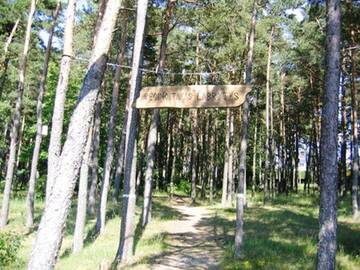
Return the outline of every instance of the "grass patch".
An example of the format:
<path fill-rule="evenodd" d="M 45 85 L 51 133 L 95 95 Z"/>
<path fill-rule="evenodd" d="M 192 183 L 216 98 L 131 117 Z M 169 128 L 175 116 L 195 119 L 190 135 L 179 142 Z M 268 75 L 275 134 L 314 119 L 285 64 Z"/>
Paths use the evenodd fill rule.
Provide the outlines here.
<path fill-rule="evenodd" d="M 85 231 L 86 237 L 84 243 L 84 249 L 76 255 L 71 254 L 71 250 L 76 214 L 76 201 L 74 201 L 70 211 L 65 231 L 65 235 L 60 253 L 58 262 L 55 269 L 68 270 L 90 270 L 97 269 L 102 262 L 106 262 L 111 263 L 115 257 L 119 242 L 120 232 L 120 218 L 121 204 L 108 201 L 107 221 L 104 235 L 98 236 L 94 234 L 94 230 L 96 222 L 95 217 L 88 217 Z M 154 198 L 153 205 L 153 220 L 144 231 L 139 224 L 143 200 L 139 197 L 136 213 L 136 220 L 137 228 L 135 238 L 135 246 L 136 248 L 133 263 L 139 265 L 146 263 L 148 259 L 153 255 L 159 254 L 167 248 L 166 237 L 161 230 L 161 223 L 174 219 L 180 218 L 181 214 L 169 206 L 169 202 L 168 197 L 157 194 Z M 20 246 L 16 255 L 16 259 L 10 265 L 0 268 L 10 270 L 25 269 L 30 256 L 31 249 L 37 227 L 29 231 L 25 226 L 26 214 L 25 201 L 25 197 L 16 197 L 11 200 L 9 215 L 9 224 L 2 232 L 20 236 Z M 36 200 L 35 214 L 36 224 L 40 221 L 41 214 L 44 204 L 42 200 Z"/>
<path fill-rule="evenodd" d="M 277 196 L 269 205 L 263 206 L 256 197 L 252 204 L 253 206 L 245 210 L 245 222 L 244 227 L 245 233 L 242 258 L 240 260 L 233 257 L 234 244 L 233 240 L 235 213 L 234 209 L 216 209 L 217 214 L 213 221 L 213 225 L 216 229 L 217 233 L 224 235 L 224 244 L 225 250 L 222 265 L 224 269 L 311 269 L 315 268 L 317 248 L 316 250 L 318 231 L 318 198 L 313 196 L 295 195 L 287 196 Z M 347 209 L 350 202 L 345 200 L 339 204 L 338 246 L 337 261 L 337 269 L 346 269 L 351 270 L 360 269 L 360 251 L 358 243 L 360 243 L 360 224 L 352 222 Z"/>

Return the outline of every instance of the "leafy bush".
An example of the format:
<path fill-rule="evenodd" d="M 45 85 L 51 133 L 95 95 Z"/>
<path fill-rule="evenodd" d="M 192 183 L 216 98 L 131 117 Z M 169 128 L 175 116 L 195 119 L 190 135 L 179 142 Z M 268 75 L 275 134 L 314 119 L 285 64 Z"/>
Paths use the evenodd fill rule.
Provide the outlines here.
<path fill-rule="evenodd" d="M 176 189 L 176 193 L 179 193 L 179 195 L 189 195 L 191 191 L 191 184 L 190 182 L 185 180 L 181 180 L 179 183 L 178 185 L 177 183 Z"/>
<path fill-rule="evenodd" d="M 10 264 L 15 262 L 17 258 L 16 259 L 17 252 L 20 246 L 20 237 L 16 235 L 9 233 L 0 233 L 0 269 L 4 268 Z"/>

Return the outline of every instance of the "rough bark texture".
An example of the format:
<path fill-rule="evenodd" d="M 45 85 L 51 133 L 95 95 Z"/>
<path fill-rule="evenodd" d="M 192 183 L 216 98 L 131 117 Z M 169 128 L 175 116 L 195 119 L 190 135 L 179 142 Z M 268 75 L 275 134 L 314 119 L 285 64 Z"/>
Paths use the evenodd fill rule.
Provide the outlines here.
<path fill-rule="evenodd" d="M 247 97 L 245 103 L 243 104 L 242 125 L 242 130 L 240 143 L 239 160 L 239 180 L 238 189 L 236 197 L 236 219 L 235 242 L 235 256 L 240 258 L 241 252 L 241 248 L 243 237 L 243 212 L 245 200 L 244 195 L 244 185 L 246 181 L 246 165 L 247 143 L 247 131 L 249 119 L 249 97 Z M 251 25 L 249 39 L 249 46 L 245 71 L 245 84 L 251 84 L 252 80 L 252 70 L 254 50 L 256 19 L 257 11 L 256 0 L 254 2 L 251 21 Z"/>
<path fill-rule="evenodd" d="M 155 109 L 153 112 L 152 119 L 148 135 L 147 150 L 146 158 L 147 162 L 145 174 L 144 204 L 143 209 L 142 222 L 143 227 L 150 221 L 151 217 L 151 208 L 152 184 L 153 172 L 155 156 L 155 147 L 157 139 L 157 132 L 159 123 L 160 115 L 159 109 Z M 157 84 L 160 85 L 163 83 L 163 72 L 165 65 L 166 58 L 167 40 L 168 35 L 170 31 L 170 25 L 171 19 L 176 2 L 176 0 L 169 0 L 167 5 L 162 32 L 162 37 L 161 41 L 157 74 Z"/>
<path fill-rule="evenodd" d="M 92 117 L 94 112 L 94 106 L 100 89 L 100 85 L 106 68 L 107 55 L 110 45 L 117 17 L 122 1 L 116 0 L 109 0 L 97 37 L 97 41 L 93 50 L 89 64 L 76 106 L 73 112 L 70 122 L 67 137 L 59 160 L 58 171 L 55 178 L 51 181 L 55 184 L 46 203 L 45 210 L 40 223 L 36 239 L 32 251 L 28 269 L 34 270 L 53 269 L 56 262 L 62 239 L 62 233 L 64 229 L 69 211 L 72 196 L 78 173 L 80 167 Z"/>
<path fill-rule="evenodd" d="M 10 201 L 10 197 L 12 182 L 14 174 L 14 170 L 16 161 L 16 150 L 18 141 L 20 124 L 21 120 L 21 111 L 23 100 L 25 78 L 26 70 L 26 66 L 31 34 L 31 28 L 35 11 L 36 5 L 36 1 L 32 0 L 29 12 L 25 36 L 23 52 L 20 60 L 19 73 L 19 80 L 17 92 L 14 114 L 12 120 L 12 124 L 10 138 L 10 142 L 9 155 L 7 164 L 7 168 L 5 180 L 5 186 L 3 195 L 3 199 L 1 211 L 0 222 L 0 229 L 7 225 L 8 219 L 8 214 Z"/>
<path fill-rule="evenodd" d="M 89 161 L 91 149 L 93 130 L 93 120 L 92 125 L 89 132 L 84 153 L 80 171 L 78 195 L 77 206 L 77 211 L 75 225 L 73 241 L 72 252 L 76 253 L 82 250 L 84 241 L 84 233 L 86 221 L 87 199 L 88 180 L 89 168 Z"/>
<path fill-rule="evenodd" d="M 321 157 L 320 164 L 321 168 L 320 183 L 319 237 L 317 257 L 317 270 L 332 270 L 336 268 L 335 259 L 337 246 L 336 242 L 337 230 L 337 210 L 336 206 L 337 196 L 337 182 L 338 174 L 337 151 L 338 115 L 338 94 L 340 71 L 340 29 L 341 25 L 340 20 L 340 0 L 329 0 L 326 2 L 327 14 L 326 45 L 326 53 L 325 58 L 326 62 L 325 81 L 325 87 L 323 97 L 322 119 L 321 124 L 320 153 Z"/>
<path fill-rule="evenodd" d="M 139 0 L 137 6 L 136 30 L 135 35 L 133 55 L 132 70 L 130 82 L 128 119 L 126 128 L 125 157 L 124 188 L 122 208 L 121 229 L 120 241 L 116 257 L 116 261 L 127 262 L 132 255 L 134 239 L 135 223 L 134 225 L 135 214 L 136 192 L 135 194 L 136 178 L 136 144 L 137 126 L 138 110 L 131 106 L 139 95 L 140 81 L 141 77 L 139 67 L 142 61 L 142 54 L 143 40 L 146 18 L 148 4 L 148 0 Z"/>
<path fill-rule="evenodd" d="M 61 140 L 63 127 L 64 109 L 65 100 L 68 84 L 71 64 L 73 36 L 74 20 L 75 16 L 76 0 L 69 0 L 66 12 L 66 20 L 64 32 L 64 38 L 63 53 L 60 66 L 59 77 L 57 85 L 54 105 L 51 130 L 48 153 L 48 168 L 46 188 L 46 200 L 49 198 L 55 177 L 58 170 L 57 169 L 58 160 L 60 156 L 61 148 Z"/>
<path fill-rule="evenodd" d="M 35 142 L 32 159 L 30 177 L 29 181 L 29 185 L 26 202 L 27 212 L 26 226 L 31 228 L 34 224 L 34 200 L 37 168 L 39 157 L 42 138 L 42 103 L 45 91 L 47 75 L 48 71 L 48 66 L 50 58 L 52 45 L 52 41 L 57 19 L 60 9 L 60 1 L 59 1 L 54 12 L 52 23 L 49 32 L 49 37 L 45 54 L 44 64 L 40 80 L 36 111 L 37 117 Z"/>
<path fill-rule="evenodd" d="M 100 234 L 104 232 L 105 226 L 107 200 L 110 186 L 110 182 L 111 166 L 113 162 L 114 148 L 115 127 L 117 119 L 118 108 L 119 98 L 119 93 L 121 74 L 121 65 L 123 64 L 125 57 L 126 42 L 127 20 L 127 16 L 123 16 L 122 25 L 122 33 L 120 41 L 120 47 L 118 56 L 117 60 L 118 66 L 116 67 L 115 74 L 113 81 L 112 100 L 111 106 L 110 117 L 108 124 L 108 133 L 106 151 L 106 155 L 104 165 L 104 169 L 99 208 L 97 220 L 96 229 Z"/>

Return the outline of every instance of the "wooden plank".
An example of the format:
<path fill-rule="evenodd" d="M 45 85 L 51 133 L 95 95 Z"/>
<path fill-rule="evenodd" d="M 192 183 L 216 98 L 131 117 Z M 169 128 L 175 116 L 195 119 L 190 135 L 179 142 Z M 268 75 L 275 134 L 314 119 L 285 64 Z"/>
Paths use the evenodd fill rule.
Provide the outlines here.
<path fill-rule="evenodd" d="M 170 86 L 146 87 L 142 89 L 139 96 L 134 105 L 137 109 L 158 108 L 217 108 L 238 107 L 244 103 L 246 96 L 251 90 L 251 85 L 190 85 L 188 86 Z"/>

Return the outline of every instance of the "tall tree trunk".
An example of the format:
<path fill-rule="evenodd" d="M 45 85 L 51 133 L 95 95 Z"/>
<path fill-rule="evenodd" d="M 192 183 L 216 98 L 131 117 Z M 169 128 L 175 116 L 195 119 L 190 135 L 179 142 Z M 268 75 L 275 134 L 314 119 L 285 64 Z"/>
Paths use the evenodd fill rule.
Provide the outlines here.
<path fill-rule="evenodd" d="M 126 132 L 127 120 L 128 112 L 128 108 L 126 108 L 125 111 L 123 119 L 123 123 L 120 140 L 119 145 L 117 161 L 116 166 L 114 185 L 113 200 L 117 201 L 119 196 L 121 179 L 120 178 L 123 171 L 124 165 L 125 148 Z M 126 103 L 127 105 L 128 103 L 128 99 Z"/>
<path fill-rule="evenodd" d="M 135 211 L 136 195 L 135 191 L 136 163 L 135 157 L 136 146 L 137 126 L 138 110 L 131 106 L 139 94 L 141 82 L 141 77 L 139 67 L 142 61 L 142 54 L 143 40 L 146 18 L 148 4 L 148 0 L 139 0 L 137 6 L 137 11 L 136 28 L 134 44 L 132 69 L 130 83 L 128 115 L 126 130 L 125 168 L 124 179 L 124 187 L 122 209 L 121 228 L 120 241 L 116 257 L 116 261 L 127 262 L 131 256 L 133 251 L 135 224 Z"/>
<path fill-rule="evenodd" d="M 338 178 L 337 149 L 338 119 L 338 95 L 340 71 L 340 65 L 341 9 L 339 0 L 326 0 L 327 17 L 326 40 L 326 53 L 325 57 L 326 63 L 325 77 L 324 81 L 325 85 L 323 99 L 321 130 L 321 140 L 320 145 L 321 157 L 320 196 L 319 223 L 320 226 L 317 259 L 317 270 L 332 270 L 336 268 L 336 255 L 337 243 L 336 239 L 337 233 L 337 208 L 336 204 L 337 198 L 337 176 Z"/>
<path fill-rule="evenodd" d="M 105 83 L 103 80 L 101 87 L 100 93 L 96 101 L 95 107 L 94 124 L 92 140 L 91 153 L 89 164 L 90 178 L 90 185 L 88 199 L 88 211 L 90 215 L 95 215 L 95 208 L 97 196 L 98 174 L 99 160 L 100 138 L 101 115 L 101 111 L 103 103 L 103 97 L 105 90 Z"/>
<path fill-rule="evenodd" d="M 254 104 L 255 110 L 254 116 L 255 118 L 254 137 L 253 138 L 253 153 L 252 172 L 251 191 L 251 193 L 252 197 L 253 197 L 255 193 L 256 179 L 256 165 L 257 149 L 257 145 L 258 127 L 258 117 L 257 112 L 258 94 L 255 101 L 255 106 Z"/>
<path fill-rule="evenodd" d="M 246 180 L 246 166 L 247 144 L 247 131 L 249 119 L 249 96 L 247 96 L 243 105 L 242 124 L 242 131 L 240 140 L 239 161 L 239 180 L 237 193 L 236 200 L 236 219 L 235 242 L 235 256 L 239 258 L 241 254 L 241 247 L 243 239 L 243 222 L 244 224 L 243 217 L 245 199 L 244 194 L 244 187 Z M 245 72 L 245 83 L 251 86 L 252 80 L 252 70 L 254 50 L 255 34 L 256 23 L 257 7 L 256 0 L 254 0 L 251 21 L 250 33 L 249 38 L 249 45 L 246 65 Z"/>
<path fill-rule="evenodd" d="M 265 170 L 265 176 L 264 199 L 264 203 L 266 203 L 270 197 L 270 193 L 271 185 L 270 187 L 271 180 L 270 182 L 271 175 L 270 171 L 272 170 L 272 166 L 271 162 L 272 156 L 272 142 L 270 124 L 270 108 L 271 110 L 270 102 L 271 98 L 270 79 L 271 61 L 272 55 L 272 47 L 273 35 L 275 26 L 272 24 L 270 35 L 268 46 L 267 72 L 266 73 L 266 141 Z"/>
<path fill-rule="evenodd" d="M 346 189 L 346 182 L 347 166 L 346 161 L 347 145 L 346 141 L 347 137 L 346 130 L 347 132 L 347 126 L 346 107 L 346 103 L 345 99 L 346 95 L 346 89 L 344 86 L 344 76 L 342 72 L 341 73 L 340 83 L 341 85 L 341 131 L 342 135 L 341 144 L 340 156 L 341 156 L 340 160 L 339 177 L 339 194 L 347 195 L 346 194 L 347 190 Z M 342 186 L 344 186 L 343 193 L 342 192 Z"/>
<path fill-rule="evenodd" d="M 88 181 L 89 165 L 91 149 L 92 140 L 93 132 L 93 125 L 94 121 L 93 120 L 91 125 L 87 139 L 86 146 L 84 152 L 83 159 L 81 164 L 78 194 L 76 219 L 74 233 L 72 249 L 72 253 L 77 253 L 82 250 L 84 241 L 84 233 L 86 221 L 87 199 Z"/>
<path fill-rule="evenodd" d="M 144 202 L 142 220 L 142 225 L 144 226 L 150 221 L 151 217 L 151 205 L 152 199 L 151 199 L 154 162 L 157 137 L 160 115 L 159 109 L 154 109 L 152 114 L 152 118 L 150 128 L 148 135 L 146 155 L 145 185 L 144 194 Z M 167 42 L 168 35 L 170 31 L 170 25 L 173 12 L 176 2 L 176 0 L 169 0 L 167 5 L 162 32 L 162 37 L 160 47 L 158 67 L 157 74 L 157 84 L 160 85 L 163 83 L 163 73 L 165 65 L 166 58 Z"/>
<path fill-rule="evenodd" d="M 52 189 L 51 194 L 46 204 L 44 213 L 41 220 L 28 267 L 29 270 L 38 270 L 53 269 L 55 264 L 62 240 L 62 234 L 69 211 L 72 195 L 81 163 L 85 146 L 94 112 L 94 108 L 106 66 L 108 49 L 109 50 L 117 17 L 122 1 L 116 0 L 109 0 L 101 25 L 98 32 L 96 45 L 94 46 L 89 64 L 82 87 L 80 91 L 79 97 L 70 121 L 68 133 L 58 165 L 58 171 L 54 179 L 50 180 L 54 185 Z"/>
<path fill-rule="evenodd" d="M 56 91 L 52 120 L 51 132 L 48 151 L 48 168 L 46 188 L 46 201 L 49 197 L 54 184 L 53 181 L 58 171 L 57 167 L 61 151 L 61 140 L 63 128 L 64 108 L 66 94 L 68 85 L 71 63 L 72 54 L 73 32 L 76 4 L 76 0 L 68 0 L 68 4 L 66 12 L 66 24 L 65 22 L 63 53 L 61 60 L 59 75 Z"/>
<path fill-rule="evenodd" d="M 103 233 L 105 228 L 106 209 L 107 201 L 108 194 L 110 186 L 110 177 L 112 162 L 113 164 L 114 147 L 115 127 L 117 119 L 118 107 L 119 92 L 121 75 L 121 65 L 123 64 L 125 57 L 126 42 L 127 22 L 128 16 L 124 15 L 121 23 L 122 27 L 122 31 L 118 56 L 117 61 L 118 64 L 115 71 L 115 75 L 113 81 L 112 100 L 110 114 L 110 118 L 108 124 L 108 133 L 106 151 L 106 155 L 104 165 L 104 169 L 99 208 L 97 219 L 96 230 L 101 233 Z"/>
<path fill-rule="evenodd" d="M 28 53 L 30 41 L 31 31 L 32 24 L 36 6 L 36 0 L 32 0 L 29 12 L 25 36 L 23 52 L 20 60 L 19 71 L 19 80 L 16 100 L 14 113 L 12 119 L 12 125 L 11 129 L 9 155 L 6 174 L 5 181 L 5 186 L 3 195 L 3 199 L 0 218 L 0 228 L 5 227 L 8 221 L 8 216 L 10 200 L 11 187 L 14 174 L 14 170 L 16 161 L 16 151 L 18 140 L 19 130 L 21 119 L 21 112 L 23 100 L 25 78 Z"/>
<path fill-rule="evenodd" d="M 58 15 L 60 11 L 60 1 L 58 1 L 55 11 L 54 11 L 52 23 L 49 32 L 49 37 L 45 54 L 44 64 L 40 80 L 36 112 L 37 113 L 36 134 L 35 142 L 32 159 L 30 177 L 29 181 L 29 185 L 26 202 L 27 208 L 27 214 L 26 225 L 28 228 L 34 226 L 34 200 L 37 168 L 39 157 L 42 138 L 42 104 L 45 91 L 47 75 L 48 71 L 48 66 L 50 58 L 52 46 L 52 41 Z"/>
<path fill-rule="evenodd" d="M 221 205 L 222 207 L 226 207 L 229 194 L 228 195 L 229 189 L 229 164 L 230 144 L 230 109 L 227 109 L 226 120 L 226 126 L 225 143 L 224 164 L 223 177 L 222 196 L 221 201 Z"/>
<path fill-rule="evenodd" d="M 352 135 L 352 152 L 353 150 L 352 157 L 353 157 L 352 162 L 352 210 L 354 219 L 358 218 L 359 214 L 359 199 L 358 190 L 359 168 L 359 152 L 358 117 L 357 113 L 358 109 L 358 105 L 357 90 L 355 85 L 356 81 L 356 62 L 354 56 L 354 52 L 350 50 L 351 62 L 351 105 L 352 109 L 351 113 Z M 355 46 L 356 44 L 354 39 L 355 37 L 355 31 L 353 28 L 351 31 L 352 44 Z"/>

